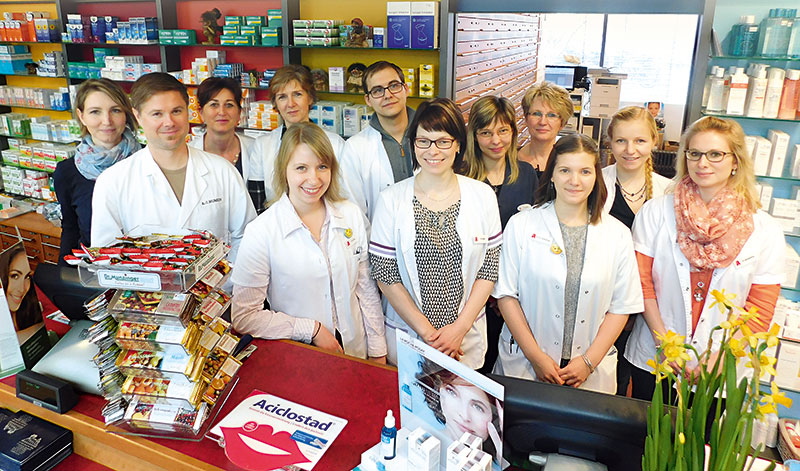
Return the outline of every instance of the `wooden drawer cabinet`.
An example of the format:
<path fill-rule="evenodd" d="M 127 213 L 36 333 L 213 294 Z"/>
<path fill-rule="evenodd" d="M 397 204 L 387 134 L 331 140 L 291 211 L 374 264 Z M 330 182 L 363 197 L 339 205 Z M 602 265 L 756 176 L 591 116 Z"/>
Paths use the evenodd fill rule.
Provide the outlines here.
<path fill-rule="evenodd" d="M 17 229 L 22 240 L 33 269 L 40 262 L 57 263 L 59 251 L 61 230 L 53 225 L 42 216 L 36 213 L 28 213 L 17 217 L 0 221 L 0 241 L 3 249 L 7 249 L 18 241 Z"/>

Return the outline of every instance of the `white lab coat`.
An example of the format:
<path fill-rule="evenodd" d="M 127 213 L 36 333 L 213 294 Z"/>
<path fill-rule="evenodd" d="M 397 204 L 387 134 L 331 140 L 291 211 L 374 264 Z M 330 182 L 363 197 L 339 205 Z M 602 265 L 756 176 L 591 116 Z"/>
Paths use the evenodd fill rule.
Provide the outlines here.
<path fill-rule="evenodd" d="M 637 252 L 653 258 L 652 277 L 660 313 L 666 328 L 686 337 L 686 341 L 702 353 L 706 349 L 712 329 L 726 319 L 716 307 L 708 308 L 714 299 L 710 294 L 712 290 L 725 290 L 726 294 L 735 294 L 734 303 L 740 306 L 744 306 L 752 284 L 778 284 L 783 281 L 785 240 L 781 227 L 770 215 L 760 210 L 753 215 L 754 230 L 733 262 L 727 267 L 714 270 L 702 314 L 692 336 L 692 319 L 690 275 L 690 265 L 677 243 L 677 233 L 674 209 L 674 195 L 670 194 L 646 203 L 636 217 L 633 228 L 634 247 Z M 636 319 L 624 356 L 635 366 L 649 371 L 646 361 L 655 357 L 656 350 L 654 341 L 643 316 Z M 721 334 L 718 330 L 713 337 L 719 341 Z M 687 365 L 693 368 L 694 362 Z"/>
<path fill-rule="evenodd" d="M 562 234 L 553 204 L 549 203 L 541 207 L 524 210 L 511 217 L 506 227 L 498 281 L 493 292 L 494 298 L 511 297 L 518 299 L 538 346 L 557 363 L 561 361 L 564 327 L 564 294 L 567 272 L 567 262 Z M 580 286 L 571 354 L 572 358 L 584 354 L 593 342 L 607 313 L 622 314 L 638 313 L 643 310 L 642 291 L 630 233 L 627 227 L 614 218 L 605 214 L 599 223 L 588 225 L 583 269 L 580 279 Z M 521 378 L 536 379 L 534 369 L 516 342 L 512 342 L 511 332 L 506 324 L 502 331 L 499 343 L 499 356 L 495 368 L 495 373 Z M 616 373 L 617 353 L 613 345 L 608 354 L 580 388 L 615 394 L 616 390 Z M 555 243 L 563 250 L 557 254 L 551 249 Z"/>
<path fill-rule="evenodd" d="M 170 232 L 190 229 L 207 230 L 231 245 L 230 260 L 234 261 L 245 226 L 256 214 L 242 179 L 234 167 L 221 157 L 190 147 L 183 198 L 180 204 L 166 177 L 152 157 L 148 146 L 106 170 L 97 179 L 93 193 L 91 240 L 93 246 L 103 246 L 114 242 L 115 238 L 128 233 L 161 231 Z"/>
<path fill-rule="evenodd" d="M 281 143 L 281 138 L 283 127 L 281 126 L 255 139 L 252 149 L 253 161 L 254 163 L 251 175 L 251 180 L 263 180 L 265 183 L 265 201 L 270 202 L 277 197 L 273 184 L 273 180 L 275 163 Z M 323 129 L 330 141 L 335 155 L 338 160 L 345 142 L 342 137 Z"/>
<path fill-rule="evenodd" d="M 416 235 L 413 205 L 415 177 L 410 177 L 390 187 L 381 193 L 375 209 L 369 248 L 370 253 L 381 257 L 396 258 L 403 285 L 420 310 L 422 306 L 421 294 L 414 248 Z M 456 229 L 462 243 L 462 274 L 464 293 L 458 308 L 460 312 L 469 296 L 478 272 L 483 264 L 487 250 L 499 246 L 502 242 L 502 233 L 496 197 L 492 189 L 484 183 L 459 175 L 457 175 L 461 198 L 461 204 L 456 223 Z M 482 310 L 461 344 L 464 354 L 460 361 L 474 369 L 482 366 L 487 346 L 486 333 L 486 319 Z M 391 305 L 386 303 L 386 330 L 389 361 L 396 365 L 397 357 L 395 338 L 395 329 L 401 329 L 416 337 L 416 333 L 403 320 Z"/>
<path fill-rule="evenodd" d="M 602 168 L 603 178 L 608 194 L 604 207 L 604 213 L 609 213 L 613 205 L 615 199 L 616 193 L 615 185 L 617 177 L 616 163 Z M 651 174 L 653 190 L 651 199 L 654 199 L 665 194 L 672 181 L 654 172 Z"/>
<path fill-rule="evenodd" d="M 240 160 L 242 164 L 242 177 L 245 182 L 253 180 L 261 181 L 261 178 L 255 179 L 252 174 L 252 170 L 255 164 L 254 160 L 257 155 L 252 152 L 255 139 L 240 133 L 236 133 L 240 143 Z M 188 145 L 205 151 L 204 144 L 204 134 L 193 136 Z"/>
<path fill-rule="evenodd" d="M 371 126 L 367 127 L 348 139 L 344 145 L 340 160 L 342 175 L 348 188 L 352 201 L 358 205 L 371 221 L 380 192 L 384 189 L 395 183 L 390 161 L 383 144 L 381 133 Z"/>
<path fill-rule="evenodd" d="M 356 292 L 360 263 L 368 258 L 367 222 L 358 207 L 348 201 L 326 202 L 329 219 L 327 230 L 327 249 L 333 280 L 329 279 L 326 258 L 294 209 L 287 195 L 283 196 L 247 226 L 241 246 L 241 256 L 232 273 L 233 284 L 253 288 L 267 287 L 267 298 L 273 311 L 279 311 L 295 317 L 317 320 L 330 331 L 334 332 L 330 286 L 332 280 L 338 323 L 338 329 L 341 334 L 345 353 L 349 355 L 364 358 L 368 356 L 366 334 L 363 315 L 383 315 L 378 308 L 375 313 L 362 313 Z"/>

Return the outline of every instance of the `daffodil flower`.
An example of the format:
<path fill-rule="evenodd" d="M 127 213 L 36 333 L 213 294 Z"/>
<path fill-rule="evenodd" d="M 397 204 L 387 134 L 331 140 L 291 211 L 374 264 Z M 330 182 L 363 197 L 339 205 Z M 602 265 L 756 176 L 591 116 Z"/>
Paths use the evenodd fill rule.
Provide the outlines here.
<path fill-rule="evenodd" d="M 738 358 L 745 357 L 747 354 L 743 347 L 742 343 L 736 338 L 731 338 L 728 342 L 729 347 L 730 345 L 731 352 L 734 356 Z"/>
<path fill-rule="evenodd" d="M 656 363 L 656 360 L 650 358 L 645 364 L 654 370 L 651 373 L 655 375 L 657 381 L 661 381 L 663 379 L 669 374 L 673 373 L 673 370 L 666 359 L 663 363 Z"/>
<path fill-rule="evenodd" d="M 752 333 L 751 329 L 746 325 L 742 325 L 741 330 L 743 337 L 749 344 L 751 348 L 756 349 L 758 342 L 758 337 Z"/>
<path fill-rule="evenodd" d="M 792 406 L 792 400 L 786 397 L 784 393 L 780 391 L 775 382 L 772 382 L 771 387 L 771 394 L 765 394 L 760 399 L 763 404 L 759 406 L 759 410 L 764 414 L 771 413 L 777 413 L 776 405 L 780 404 L 788 408 Z"/>
<path fill-rule="evenodd" d="M 770 375 L 775 376 L 776 372 L 773 365 L 775 364 L 776 358 L 770 356 L 765 353 L 761 353 L 757 361 L 760 366 L 761 377 L 763 377 L 765 373 L 769 373 Z M 754 368 L 756 363 L 755 354 L 751 353 L 747 353 L 751 360 L 746 363 L 746 367 Z"/>
<path fill-rule="evenodd" d="M 780 330 L 780 326 L 777 324 L 773 324 L 767 332 L 760 332 L 753 335 L 759 339 L 766 340 L 767 346 L 770 348 L 775 347 L 778 343 L 778 334 Z"/>
<path fill-rule="evenodd" d="M 720 312 L 723 313 L 727 310 L 733 310 L 737 307 L 732 300 L 737 296 L 734 293 L 726 294 L 723 288 L 722 291 L 716 290 L 712 290 L 711 294 L 715 300 L 709 307 L 710 308 L 717 306 Z"/>

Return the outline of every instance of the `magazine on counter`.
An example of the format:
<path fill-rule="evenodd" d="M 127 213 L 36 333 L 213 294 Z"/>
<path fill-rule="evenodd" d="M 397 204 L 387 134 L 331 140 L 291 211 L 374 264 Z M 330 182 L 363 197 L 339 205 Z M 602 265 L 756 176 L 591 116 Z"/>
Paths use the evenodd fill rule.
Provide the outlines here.
<path fill-rule="evenodd" d="M 226 456 L 236 465 L 251 471 L 278 469 L 291 466 L 308 471 L 312 470 L 317 463 L 346 425 L 347 420 L 256 390 L 254 391 L 208 432 L 207 436 L 217 441 L 225 447 Z"/>

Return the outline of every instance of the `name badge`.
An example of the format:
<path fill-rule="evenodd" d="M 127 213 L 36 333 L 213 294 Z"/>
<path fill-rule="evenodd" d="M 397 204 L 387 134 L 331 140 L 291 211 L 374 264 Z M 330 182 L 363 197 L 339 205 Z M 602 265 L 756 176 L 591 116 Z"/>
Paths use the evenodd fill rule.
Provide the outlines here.
<path fill-rule="evenodd" d="M 489 239 L 488 236 L 484 235 L 477 235 L 479 236 L 475 236 L 473 240 L 474 244 L 487 244 Z"/>

